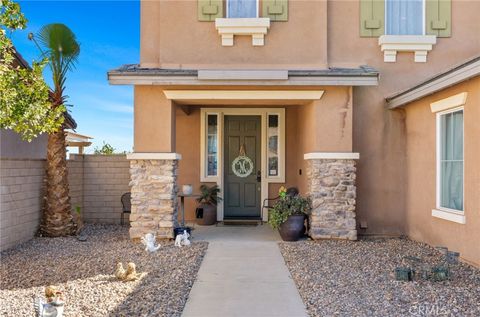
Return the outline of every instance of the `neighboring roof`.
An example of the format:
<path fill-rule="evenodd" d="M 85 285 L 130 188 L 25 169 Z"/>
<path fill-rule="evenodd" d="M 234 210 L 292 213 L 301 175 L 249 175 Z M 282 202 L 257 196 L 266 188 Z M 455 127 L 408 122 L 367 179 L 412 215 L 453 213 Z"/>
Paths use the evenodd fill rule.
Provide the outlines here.
<path fill-rule="evenodd" d="M 278 70 L 251 70 L 252 77 L 248 77 L 249 70 L 242 70 L 241 78 L 233 78 L 228 72 L 240 72 L 237 70 L 226 70 L 218 71 L 226 74 L 225 78 L 211 79 L 210 78 L 204 79 L 201 74 L 211 70 L 178 69 L 144 68 L 137 64 L 128 64 L 108 72 L 108 79 L 111 84 L 146 84 L 169 85 L 281 85 L 342 85 L 355 86 L 378 85 L 378 71 L 371 67 L 367 66 L 361 66 L 357 68 L 331 68 L 320 70 L 285 70 L 285 79 L 268 79 L 255 77 L 260 73 L 279 72 Z"/>
<path fill-rule="evenodd" d="M 67 145 L 70 143 L 80 143 L 78 142 L 85 143 L 89 143 L 88 145 L 92 144 L 91 143 L 90 140 L 93 139 L 92 137 L 80 134 L 70 131 L 66 131 L 66 139 Z"/>
<path fill-rule="evenodd" d="M 13 54 L 15 59 L 15 62 L 21 67 L 30 69 L 31 68 L 27 61 L 23 58 L 21 54 L 14 48 L 13 50 Z M 64 114 L 66 128 L 72 129 L 76 129 L 77 127 L 77 123 L 67 110 Z"/>
<path fill-rule="evenodd" d="M 30 68 L 30 65 L 28 63 L 16 49 L 14 47 L 13 52 L 13 54 L 16 62 L 21 66 L 24 68 Z"/>
<path fill-rule="evenodd" d="M 92 143 L 90 140 L 94 138 L 88 136 L 75 133 L 71 131 L 66 131 L 66 145 L 69 147 L 77 147 L 78 149 L 78 153 L 83 155 L 83 151 L 84 147 L 89 147 Z"/>
<path fill-rule="evenodd" d="M 73 117 L 70 114 L 67 109 L 67 111 L 64 114 L 65 119 L 65 123 L 67 128 L 75 130 L 77 128 L 77 124 Z"/>
<path fill-rule="evenodd" d="M 414 101 L 454 85 L 480 75 L 480 56 L 477 56 L 461 64 L 439 74 L 408 89 L 386 98 L 388 108 L 392 109 L 403 106 Z"/>

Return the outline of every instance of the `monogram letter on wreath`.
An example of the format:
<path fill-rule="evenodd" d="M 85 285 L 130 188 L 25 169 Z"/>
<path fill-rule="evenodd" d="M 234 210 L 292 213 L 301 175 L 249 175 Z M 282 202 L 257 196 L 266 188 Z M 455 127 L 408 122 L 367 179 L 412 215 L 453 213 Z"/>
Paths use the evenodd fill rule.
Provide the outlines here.
<path fill-rule="evenodd" d="M 247 156 L 246 157 L 245 145 L 243 144 L 240 148 L 239 152 L 239 156 L 234 159 L 232 163 L 232 170 L 235 175 L 242 178 L 248 177 L 252 172 L 254 168 L 254 164 L 252 160 Z"/>

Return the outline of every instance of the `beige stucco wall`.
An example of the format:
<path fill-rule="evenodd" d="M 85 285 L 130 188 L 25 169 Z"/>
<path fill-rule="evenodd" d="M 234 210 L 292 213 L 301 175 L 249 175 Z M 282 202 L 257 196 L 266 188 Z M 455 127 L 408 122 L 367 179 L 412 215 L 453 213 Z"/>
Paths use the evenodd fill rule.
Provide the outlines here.
<path fill-rule="evenodd" d="M 479 163 L 480 151 L 480 78 L 473 79 L 422 99 L 405 106 L 406 116 L 406 158 L 407 173 L 406 182 L 406 198 L 405 202 L 407 226 L 406 227 L 408 235 L 414 239 L 434 245 L 446 246 L 453 250 L 459 251 L 464 258 L 480 267 L 480 167 Z M 430 103 L 443 99 L 461 92 L 468 92 L 467 102 L 464 107 L 464 197 L 466 224 L 460 224 L 430 216 L 436 204 L 436 114 L 431 112 Z"/>
<path fill-rule="evenodd" d="M 170 132 L 175 130 L 175 107 L 174 103 L 167 99 L 160 88 L 153 86 L 135 86 L 134 95 L 134 102 L 135 106 L 134 117 L 134 145 L 133 147 L 135 152 L 175 152 L 175 140 L 174 135 Z"/>
<path fill-rule="evenodd" d="M 286 183 L 270 183 L 269 188 L 269 197 L 277 197 L 279 186 L 298 186 L 303 194 L 307 192 L 306 165 L 303 155 L 310 152 L 352 152 L 352 116 L 351 89 L 347 87 L 321 87 L 326 91 L 320 100 L 300 105 L 285 106 L 280 103 L 271 107 L 285 107 L 286 143 Z M 191 184 L 197 192 L 200 185 L 200 106 L 188 106 L 191 112 L 187 115 L 179 107 L 176 111 L 176 152 L 182 155 L 179 165 L 178 180 L 178 185 Z M 186 199 L 186 217 L 188 221 L 194 219 L 195 201 L 191 199 Z M 151 118 L 152 122 L 158 122 L 161 118 Z M 153 99 L 147 102 L 156 103 Z M 246 105 L 242 107 L 252 107 L 252 105 Z M 152 142 L 151 147 L 156 146 Z M 157 87 L 158 91 L 163 88 Z M 148 139 L 141 142 L 148 142 Z M 260 107 L 268 107 L 264 105 Z"/>
<path fill-rule="evenodd" d="M 379 87 L 353 87 L 352 138 L 352 151 L 361 153 L 357 165 L 357 219 L 368 224 L 367 230 L 360 230 L 359 234 L 406 234 L 406 198 L 407 194 L 406 175 L 406 137 L 405 114 L 403 110 L 390 111 L 385 108 L 385 97 L 412 86 L 473 56 L 480 52 L 479 19 L 480 1 L 452 1 L 452 36 L 448 38 L 438 38 L 437 43 L 428 54 L 427 63 L 413 63 L 413 53 L 398 53 L 397 63 L 385 63 L 376 38 L 360 38 L 359 33 L 359 1 L 289 1 L 289 22 L 273 22 L 263 47 L 252 47 L 250 37 L 236 37 L 234 47 L 222 47 L 220 37 L 214 27 L 214 22 L 197 22 L 196 1 L 165 1 L 160 4 L 149 1 L 142 1 L 141 63 L 147 66 L 158 66 L 166 68 L 192 68 L 299 69 L 303 68 L 322 69 L 328 67 L 355 67 L 366 64 L 380 71 Z M 315 141 L 310 138 L 298 137 L 305 142 L 297 153 L 296 161 L 299 167 L 304 166 L 302 150 L 314 147 L 312 142 L 317 142 L 318 148 L 328 148 L 326 139 Z M 139 139 L 149 139 L 147 126 L 140 129 L 136 118 L 135 143 L 144 142 Z M 297 114 L 302 125 L 309 123 L 308 108 Z M 331 133 L 338 134 L 340 130 L 337 120 Z M 347 148 L 345 141 L 341 141 L 342 148 Z M 149 113 L 139 114 L 146 119 Z M 151 131 L 160 131 L 158 126 Z M 137 137 L 137 128 L 142 130 Z M 302 187 L 301 176 L 298 182 Z"/>
<path fill-rule="evenodd" d="M 141 20 L 141 63 L 145 66 L 159 66 L 165 68 L 223 68 L 227 65 L 231 68 L 265 67 L 270 68 L 325 68 L 327 64 L 327 1 L 290 1 L 289 6 L 289 23 L 272 23 L 265 40 L 267 45 L 263 47 L 253 47 L 251 37 L 245 36 L 235 36 L 235 46 L 229 48 L 221 46 L 221 40 L 214 22 L 201 22 L 197 20 L 197 1 L 152 1 L 142 1 Z"/>
<path fill-rule="evenodd" d="M 406 218 L 406 159 L 404 154 L 406 149 L 405 116 L 403 110 L 390 111 L 385 108 L 385 97 L 411 87 L 480 53 L 480 44 L 478 12 L 480 12 L 480 1 L 464 1 L 452 0 L 452 36 L 448 38 L 438 38 L 437 43 L 428 54 L 427 63 L 413 63 L 413 53 L 398 53 L 396 63 L 385 63 L 378 42 L 378 38 L 360 38 L 359 33 L 359 8 L 358 1 L 328 1 L 328 66 L 347 67 L 354 67 L 365 64 L 375 68 L 380 72 L 379 87 L 355 87 L 353 91 L 353 150 L 360 153 L 360 159 L 357 163 L 357 220 L 367 222 L 369 228 L 358 232 L 362 234 L 405 234 Z"/>

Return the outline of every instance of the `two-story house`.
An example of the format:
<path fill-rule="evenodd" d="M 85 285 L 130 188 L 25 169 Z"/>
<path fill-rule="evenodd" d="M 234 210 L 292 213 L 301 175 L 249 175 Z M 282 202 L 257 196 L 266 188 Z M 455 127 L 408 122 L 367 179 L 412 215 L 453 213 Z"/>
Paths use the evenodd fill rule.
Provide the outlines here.
<path fill-rule="evenodd" d="M 480 54 L 480 1 L 434 0 L 367 0 L 353 1 L 319 0 L 195 0 L 189 1 L 141 1 L 141 64 L 123 66 L 108 73 L 110 84 L 134 86 L 134 153 L 130 154 L 132 195 L 131 238 L 137 238 L 153 230 L 158 236 L 171 237 L 176 220 L 177 188 L 184 184 L 219 184 L 223 200 L 218 207 L 217 220 L 244 218 L 268 220 L 268 210 L 260 208 L 264 199 L 276 196 L 280 186 L 295 186 L 313 198 L 310 234 L 314 239 L 329 238 L 356 239 L 358 234 L 395 235 L 405 234 L 431 244 L 441 244 L 460 251 L 465 259 L 480 265 L 480 250 L 476 244 L 480 237 L 480 144 L 478 140 L 479 98 L 478 60 L 472 59 Z M 421 89 L 421 83 L 470 59 L 474 75 L 460 75 L 436 90 Z M 437 100 L 422 101 L 425 95 L 471 82 L 468 87 L 453 88 L 452 95 L 463 93 L 463 103 L 431 112 L 430 104 L 451 97 L 447 91 Z M 415 88 L 420 91 L 412 98 L 401 99 Z M 451 154 L 441 155 L 446 147 Z M 410 102 L 421 103 L 411 107 Z"/>

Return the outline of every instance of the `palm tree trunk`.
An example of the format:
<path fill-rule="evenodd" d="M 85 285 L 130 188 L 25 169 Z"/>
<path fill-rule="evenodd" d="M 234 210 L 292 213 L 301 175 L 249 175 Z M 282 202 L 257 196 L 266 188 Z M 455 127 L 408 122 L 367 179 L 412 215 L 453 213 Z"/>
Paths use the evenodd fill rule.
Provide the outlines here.
<path fill-rule="evenodd" d="M 55 237 L 60 236 L 73 235 L 76 231 L 76 227 L 71 214 L 71 209 L 69 193 L 68 174 L 66 156 L 66 144 L 64 128 L 62 127 L 58 132 L 52 133 L 48 136 L 46 171 L 46 189 L 45 202 L 42 221 L 40 228 L 40 232 L 42 235 Z"/>

